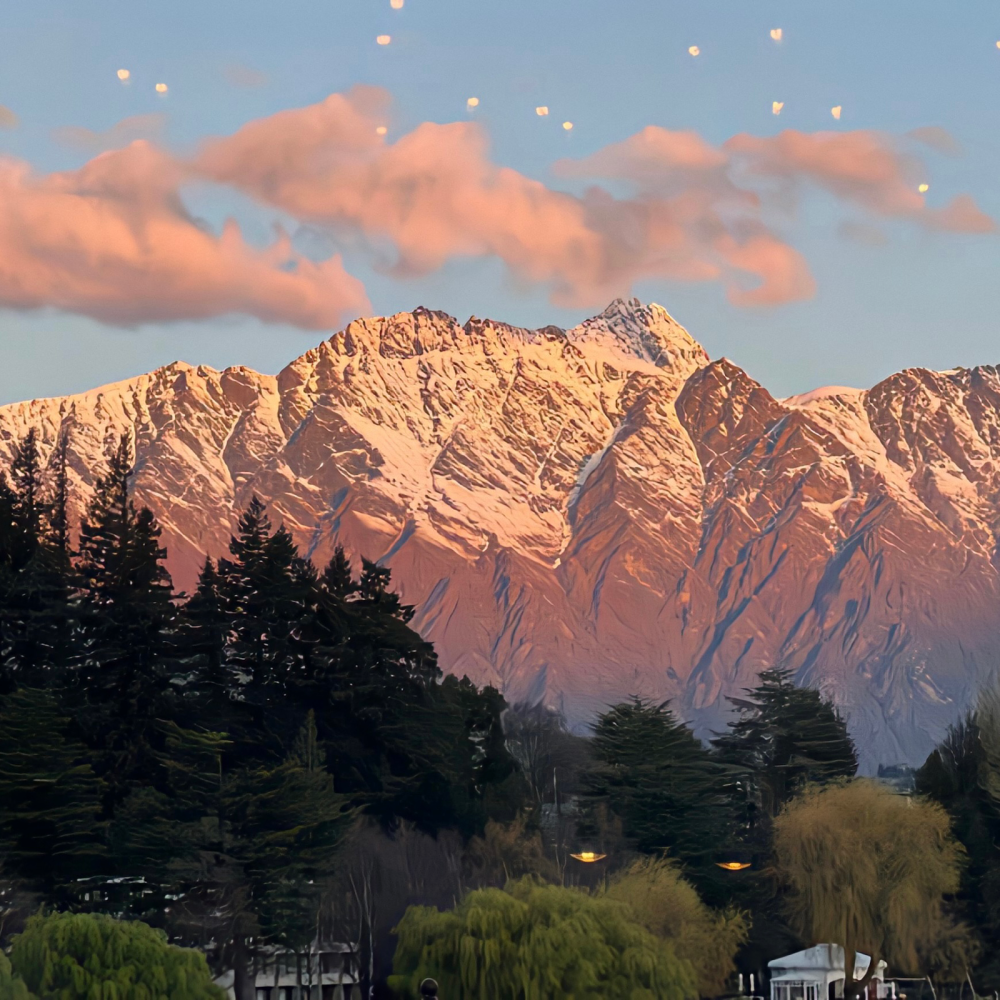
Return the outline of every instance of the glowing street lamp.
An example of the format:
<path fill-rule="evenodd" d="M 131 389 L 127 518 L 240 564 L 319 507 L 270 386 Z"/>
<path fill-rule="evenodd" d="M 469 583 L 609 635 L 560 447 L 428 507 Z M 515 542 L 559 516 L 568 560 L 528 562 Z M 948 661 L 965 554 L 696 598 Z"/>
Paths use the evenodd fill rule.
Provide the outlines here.
<path fill-rule="evenodd" d="M 606 854 L 593 852 L 594 851 L 583 851 L 583 852 L 571 854 L 571 857 L 579 861 L 586 863 L 593 863 L 602 860 L 606 858 Z"/>
<path fill-rule="evenodd" d="M 716 865 L 721 868 L 728 871 L 740 871 L 751 867 L 751 862 L 729 861 L 725 861 L 723 862 L 716 862 Z"/>

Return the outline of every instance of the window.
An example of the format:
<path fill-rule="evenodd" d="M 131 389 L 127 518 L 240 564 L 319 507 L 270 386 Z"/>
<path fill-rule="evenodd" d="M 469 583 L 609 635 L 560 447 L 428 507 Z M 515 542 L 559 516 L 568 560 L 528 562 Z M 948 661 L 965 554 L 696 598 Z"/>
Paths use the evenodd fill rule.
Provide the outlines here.
<path fill-rule="evenodd" d="M 818 1000 L 818 986 L 815 982 L 793 981 L 772 982 L 772 1000 Z"/>
<path fill-rule="evenodd" d="M 255 1000 L 270 1000 L 270 988 L 263 988 L 257 987 L 255 993 Z"/>

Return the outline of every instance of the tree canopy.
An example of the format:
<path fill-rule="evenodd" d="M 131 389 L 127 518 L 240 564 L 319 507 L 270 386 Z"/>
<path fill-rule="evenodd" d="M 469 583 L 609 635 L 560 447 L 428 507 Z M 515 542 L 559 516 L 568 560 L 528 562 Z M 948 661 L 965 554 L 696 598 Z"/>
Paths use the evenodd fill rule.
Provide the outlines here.
<path fill-rule="evenodd" d="M 902 797 L 876 782 L 861 779 L 806 788 L 775 820 L 775 862 L 779 877 L 789 885 L 788 906 L 793 925 L 807 944 L 829 942 L 843 945 L 847 972 L 844 997 L 849 999 L 867 984 L 880 960 L 890 961 L 896 970 L 910 974 L 924 974 L 950 952 L 961 964 L 964 935 L 951 923 L 945 909 L 945 897 L 958 889 L 963 856 L 962 848 L 951 834 L 949 817 L 942 807 L 926 800 Z M 866 953 L 873 959 L 863 981 L 853 982 L 855 953 Z"/>
<path fill-rule="evenodd" d="M 432 977 L 439 983 L 441 995 L 456 1000 L 501 996 L 519 1000 L 560 1000 L 568 996 L 584 1000 L 612 997 L 659 998 L 666 1000 L 686 1000 L 697 996 L 696 976 L 691 964 L 677 957 L 671 945 L 642 926 L 624 905 L 612 899 L 595 897 L 580 890 L 540 884 L 530 878 L 510 883 L 505 890 L 490 888 L 469 892 L 453 910 L 443 912 L 427 907 L 410 907 L 399 924 L 392 986 L 409 997 L 418 997 L 417 987 L 423 978 Z"/>
<path fill-rule="evenodd" d="M 10 967 L 31 994 L 41 997 L 58 997 L 62 1000 L 92 1000 L 97 997 L 119 1000 L 224 1000 L 225 992 L 213 984 L 204 953 L 168 944 L 165 934 L 139 922 L 120 921 L 104 915 L 60 913 L 31 917 L 23 933 L 15 937 L 10 956 Z M 0 965 L 0 997 L 3 993 L 3 969 Z"/>

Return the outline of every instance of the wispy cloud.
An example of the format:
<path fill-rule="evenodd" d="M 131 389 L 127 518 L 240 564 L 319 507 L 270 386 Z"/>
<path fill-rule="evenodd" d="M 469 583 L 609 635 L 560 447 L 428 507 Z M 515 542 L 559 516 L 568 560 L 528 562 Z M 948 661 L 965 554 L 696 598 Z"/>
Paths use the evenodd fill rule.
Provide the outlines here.
<path fill-rule="evenodd" d="M 18 115 L 8 107 L 0 105 L 0 128 L 12 129 L 17 127 L 20 122 Z"/>
<path fill-rule="evenodd" d="M 121 148 L 138 139 L 158 139 L 162 134 L 167 118 L 164 113 L 149 113 L 127 117 L 102 132 L 76 126 L 69 126 L 58 129 L 54 132 L 54 137 L 64 145 L 95 152 Z"/>
<path fill-rule="evenodd" d="M 224 77 L 231 86 L 244 89 L 251 89 L 265 86 L 269 81 L 267 74 L 251 66 L 237 62 L 226 65 L 223 70 Z"/>

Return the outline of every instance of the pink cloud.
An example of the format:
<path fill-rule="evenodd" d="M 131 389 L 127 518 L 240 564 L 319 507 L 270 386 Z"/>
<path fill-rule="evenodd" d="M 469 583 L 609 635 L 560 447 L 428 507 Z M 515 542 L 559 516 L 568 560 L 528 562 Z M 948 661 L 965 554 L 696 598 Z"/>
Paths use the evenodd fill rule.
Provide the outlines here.
<path fill-rule="evenodd" d="M 0 159 L 0 305 L 23 309 L 51 306 L 118 324 L 200 318 L 238 312 L 308 328 L 329 328 L 368 307 L 362 286 L 345 272 L 338 257 L 317 265 L 294 254 L 285 235 L 264 251 L 246 245 L 235 224 L 229 223 L 219 238 L 203 230 L 185 213 L 176 190 L 184 172 L 170 157 L 141 141 L 123 150 L 95 157 L 79 171 L 36 177 L 25 163 Z"/>
<path fill-rule="evenodd" d="M 556 303 L 592 307 L 627 291 L 639 279 L 714 280 L 736 267 L 758 275 L 763 282 L 760 302 L 782 302 L 782 294 L 800 298 L 812 285 L 786 274 L 778 281 L 774 254 L 769 268 L 746 268 L 734 263 L 741 240 L 720 209 L 732 199 L 757 209 L 755 196 L 724 183 L 682 183 L 672 192 L 643 192 L 636 198 L 619 198 L 596 186 L 579 196 L 555 189 L 490 160 L 487 136 L 476 123 L 422 124 L 390 144 L 374 131 L 387 115 L 388 95 L 370 88 L 357 88 L 314 105 L 251 122 L 231 136 L 206 143 L 192 167 L 204 177 L 237 188 L 304 221 L 362 234 L 375 244 L 388 243 L 398 257 L 394 269 L 399 274 L 427 273 L 455 256 L 494 256 L 503 261 L 518 278 L 548 285 Z M 619 169 L 619 161 L 646 172 L 652 189 L 656 163 L 665 159 L 676 169 L 695 174 L 720 167 L 727 158 L 694 134 L 649 130 L 580 164 L 561 164 L 562 173 L 583 176 Z M 806 266 L 789 248 L 786 258 L 797 276 Z M 720 251 L 719 235 L 727 235 L 725 252 Z"/>
<path fill-rule="evenodd" d="M 960 196 L 944 209 L 929 209 L 917 186 L 924 180 L 925 172 L 919 160 L 899 149 L 892 138 L 881 133 L 869 131 L 803 133 L 795 130 L 787 130 L 771 137 L 758 137 L 743 133 L 732 138 L 723 145 L 753 175 L 777 178 L 791 184 L 808 180 L 842 199 L 856 203 L 876 215 L 908 218 L 929 228 L 971 233 L 991 232 L 994 222 L 978 208 L 969 195 Z M 943 141 L 939 130 L 923 130 L 923 141 Z"/>

